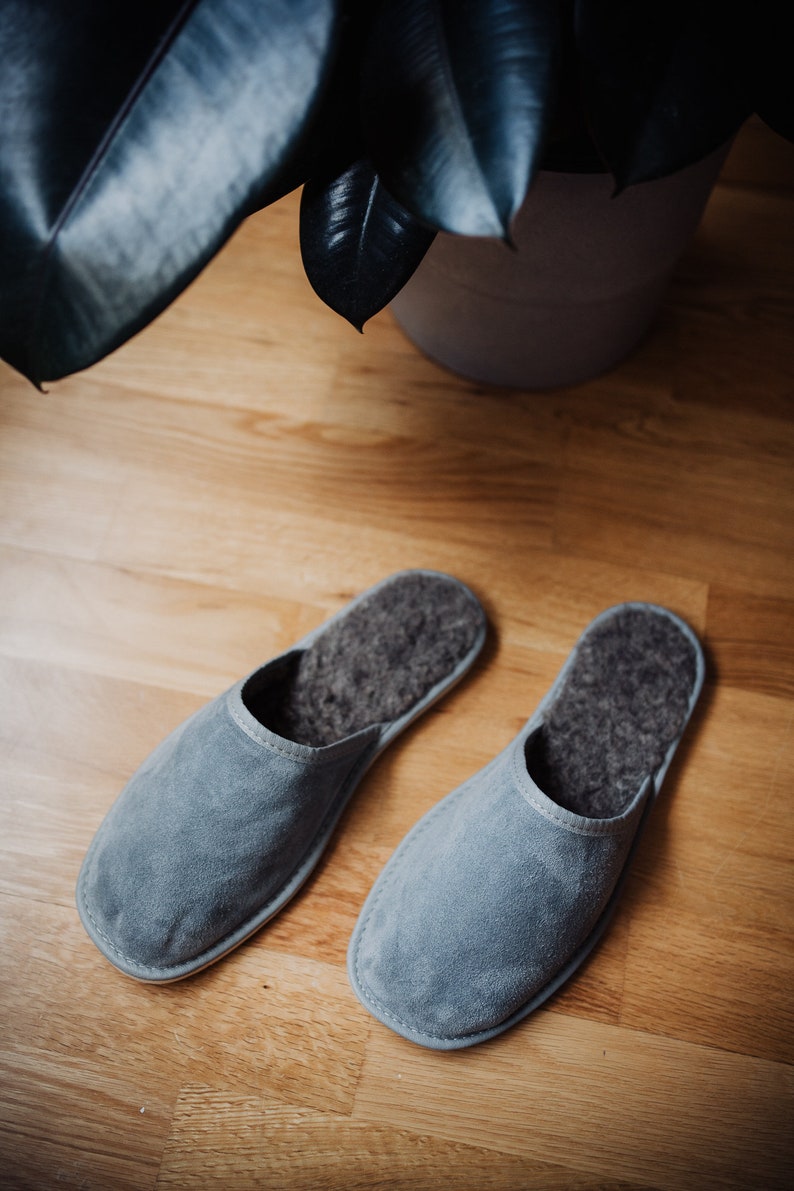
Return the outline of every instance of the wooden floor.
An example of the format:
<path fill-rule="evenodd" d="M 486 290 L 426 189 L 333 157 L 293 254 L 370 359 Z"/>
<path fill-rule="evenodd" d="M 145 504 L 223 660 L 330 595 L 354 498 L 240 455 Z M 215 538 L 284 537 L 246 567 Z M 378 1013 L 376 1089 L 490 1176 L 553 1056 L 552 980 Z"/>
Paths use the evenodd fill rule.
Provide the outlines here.
<path fill-rule="evenodd" d="M 785 1188 L 793 1179 L 794 769 L 794 151 L 753 124 L 740 137 L 655 328 L 636 354 L 608 376 L 563 392 L 492 391 L 450 376 L 417 354 L 385 313 L 360 337 L 314 298 L 299 268 L 295 198 L 252 218 L 189 291 L 155 324 L 99 366 L 39 393 L 6 367 L 0 373 L 0 904 L 2 908 L 0 1185 L 13 1188 L 426 1189 Z M 710 668 L 705 694 L 644 840 L 613 929 L 580 975 L 542 1010 L 493 1042 L 449 1055 L 408 1044 L 370 1018 L 349 989 L 343 961 L 362 899 L 396 844 L 424 811 L 503 747 L 533 710 L 584 626 L 605 607 L 628 598 L 658 601 L 686 617 L 704 637 Z M 137 985 L 106 963 L 83 931 L 72 901 L 77 870 L 94 831 L 127 778 L 172 725 L 381 577 L 410 565 L 445 569 L 467 581 L 487 604 L 492 640 L 472 676 L 391 748 L 366 779 L 312 882 L 270 926 L 215 968 L 177 986 Z"/>

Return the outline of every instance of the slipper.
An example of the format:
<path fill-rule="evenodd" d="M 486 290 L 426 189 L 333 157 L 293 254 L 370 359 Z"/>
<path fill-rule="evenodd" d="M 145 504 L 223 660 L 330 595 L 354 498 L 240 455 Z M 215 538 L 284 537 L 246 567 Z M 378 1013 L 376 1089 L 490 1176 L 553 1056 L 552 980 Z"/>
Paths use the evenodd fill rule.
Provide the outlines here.
<path fill-rule="evenodd" d="M 87 853 L 77 884 L 77 906 L 84 925 L 101 952 L 122 972 L 146 982 L 172 982 L 203 969 L 235 948 L 282 908 L 311 874 L 357 784 L 385 746 L 468 671 L 483 645 L 486 629 L 483 609 L 468 588 L 449 576 L 422 570 L 400 572 L 372 588 L 298 643 L 210 702 L 167 737 L 132 778 L 103 821 Z"/>
<path fill-rule="evenodd" d="M 582 635 L 548 695 L 515 739 L 498 757 L 427 813 L 404 839 L 378 878 L 362 910 L 347 953 L 349 978 L 360 1001 L 378 1020 L 411 1041 L 440 1051 L 470 1046 L 500 1034 L 537 1008 L 578 968 L 603 933 L 616 902 L 644 824 L 701 689 L 705 665 L 700 645 L 688 626 L 670 612 L 648 604 L 628 603 L 601 614 Z"/>

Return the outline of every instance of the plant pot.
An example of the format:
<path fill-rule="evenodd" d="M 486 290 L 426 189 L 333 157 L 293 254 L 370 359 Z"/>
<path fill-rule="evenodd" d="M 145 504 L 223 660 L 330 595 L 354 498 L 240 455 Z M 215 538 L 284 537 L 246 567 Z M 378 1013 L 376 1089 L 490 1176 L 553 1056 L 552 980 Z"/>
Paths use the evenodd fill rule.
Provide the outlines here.
<path fill-rule="evenodd" d="M 513 225 L 514 250 L 498 241 L 439 234 L 416 273 L 393 301 L 390 308 L 407 336 L 429 357 L 453 371 L 478 381 L 527 389 L 551 388 L 583 382 L 613 367 L 639 343 L 660 305 L 677 261 L 697 227 L 728 150 L 728 146 L 670 177 L 633 186 L 613 198 L 614 183 L 609 174 L 578 174 L 541 171 Z"/>

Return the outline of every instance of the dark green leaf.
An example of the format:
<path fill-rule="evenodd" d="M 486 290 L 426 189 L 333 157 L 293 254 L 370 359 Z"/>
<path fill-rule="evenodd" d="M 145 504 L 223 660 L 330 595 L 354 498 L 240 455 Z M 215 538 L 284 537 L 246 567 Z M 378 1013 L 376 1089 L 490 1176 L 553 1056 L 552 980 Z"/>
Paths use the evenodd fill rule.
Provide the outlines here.
<path fill-rule="evenodd" d="M 166 307 L 207 262 L 249 211 L 295 182 L 293 163 L 335 55 L 340 0 L 121 0 L 113 4 L 85 0 L 0 0 L 0 354 L 37 383 L 84 368 L 126 340 Z"/>
<path fill-rule="evenodd" d="M 389 303 L 413 274 L 436 234 L 425 225 L 416 221 L 385 189 L 368 161 L 358 161 L 330 182 L 310 182 L 303 189 L 300 228 L 303 263 L 310 282 L 323 301 L 360 330 L 366 321 Z"/>
<path fill-rule="evenodd" d="M 673 0 L 651 6 L 631 0 L 576 0 L 576 39 L 581 62 L 584 101 L 594 140 L 620 187 L 668 175 L 701 159 L 732 137 L 753 108 L 752 75 L 753 15 L 714 0 Z M 751 28 L 743 28 L 749 14 Z"/>
<path fill-rule="evenodd" d="M 463 234 L 506 235 L 513 217 L 524 198 L 539 157 L 548 116 L 560 39 L 559 0 L 395 0 L 384 0 L 374 22 L 364 64 L 363 115 L 369 151 L 386 186 L 414 216 L 444 230 Z"/>

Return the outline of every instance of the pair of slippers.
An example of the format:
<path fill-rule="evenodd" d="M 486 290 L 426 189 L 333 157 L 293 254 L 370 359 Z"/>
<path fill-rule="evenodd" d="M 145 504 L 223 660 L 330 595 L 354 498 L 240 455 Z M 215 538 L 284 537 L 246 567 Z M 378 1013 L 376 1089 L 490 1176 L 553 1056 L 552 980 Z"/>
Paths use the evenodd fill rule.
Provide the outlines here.
<path fill-rule="evenodd" d="M 702 687 L 704 668 L 701 647 L 689 627 L 669 611 L 646 603 L 627 603 L 604 612 L 586 629 L 538 710 L 501 754 L 426 814 L 395 850 L 364 904 L 350 943 L 347 970 L 355 993 L 375 1018 L 417 1044 L 444 1050 L 469 1046 L 502 1033 L 545 1001 L 584 961 L 609 921 L 647 816 Z M 293 647 L 219 695 L 168 736 L 137 771 L 103 821 L 85 857 L 77 887 L 78 911 L 91 938 L 116 968 L 139 980 L 160 983 L 182 979 L 212 964 L 256 932 L 288 902 L 312 872 L 356 786 L 386 746 L 469 670 L 486 640 L 486 616 L 472 592 L 457 580 L 434 571 L 400 571 L 365 593 Z"/>

